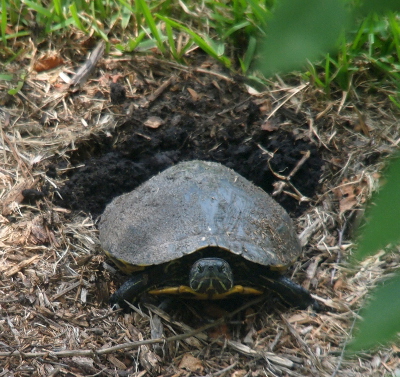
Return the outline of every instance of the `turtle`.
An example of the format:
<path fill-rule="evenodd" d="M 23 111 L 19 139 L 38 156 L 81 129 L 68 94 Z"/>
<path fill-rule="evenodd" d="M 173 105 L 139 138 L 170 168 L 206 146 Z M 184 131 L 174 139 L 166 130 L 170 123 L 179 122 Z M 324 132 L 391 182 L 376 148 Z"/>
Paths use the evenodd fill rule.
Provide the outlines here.
<path fill-rule="evenodd" d="M 125 301 L 136 302 L 146 293 L 154 296 L 169 295 L 205 300 L 217 300 L 235 297 L 239 295 L 260 295 L 271 291 L 286 305 L 303 309 L 318 306 L 308 290 L 295 283 L 284 274 L 287 269 L 301 253 L 302 249 L 291 219 L 286 211 L 267 193 L 231 169 L 219 163 L 196 160 L 179 163 L 154 176 L 132 191 L 115 198 L 106 207 L 99 222 L 99 237 L 102 248 L 119 269 L 131 276 L 110 298 L 110 305 L 120 307 L 126 307 Z"/>

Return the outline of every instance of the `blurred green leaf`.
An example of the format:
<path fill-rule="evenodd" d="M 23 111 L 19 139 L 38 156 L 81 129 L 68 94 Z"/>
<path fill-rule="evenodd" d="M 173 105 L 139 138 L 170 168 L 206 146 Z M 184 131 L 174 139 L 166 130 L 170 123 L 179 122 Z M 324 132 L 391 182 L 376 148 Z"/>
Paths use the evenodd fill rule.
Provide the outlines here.
<path fill-rule="evenodd" d="M 342 0 L 305 0 L 301 1 L 283 0 L 278 3 L 277 8 L 265 30 L 266 36 L 261 48 L 258 67 L 264 74 L 269 75 L 279 72 L 292 71 L 303 67 L 307 60 L 314 61 L 333 49 L 340 35 L 350 19 L 350 15 Z"/>
<path fill-rule="evenodd" d="M 362 5 L 359 11 L 360 13 L 367 14 L 371 12 L 383 13 L 390 10 L 393 11 L 400 11 L 400 1 L 398 0 L 364 0 Z"/>
<path fill-rule="evenodd" d="M 364 311 L 360 313 L 363 319 L 359 324 L 355 339 L 348 347 L 348 351 L 352 352 L 375 347 L 380 344 L 393 340 L 395 336 L 400 330 L 400 299 L 399 295 L 400 289 L 400 274 L 394 278 L 387 281 L 377 288 L 374 293 L 374 298 Z"/>
<path fill-rule="evenodd" d="M 11 74 L 0 74 L 0 80 L 8 81 L 12 81 L 13 79 L 13 75 Z"/>
<path fill-rule="evenodd" d="M 358 260 L 364 258 L 374 253 L 391 243 L 395 243 L 400 241 L 400 223 L 399 219 L 400 209 L 400 158 L 398 157 L 390 163 L 388 168 L 384 175 L 386 182 L 378 194 L 373 197 L 372 204 L 367 212 L 367 219 L 366 224 L 361 230 L 362 234 L 358 250 L 355 256 Z"/>

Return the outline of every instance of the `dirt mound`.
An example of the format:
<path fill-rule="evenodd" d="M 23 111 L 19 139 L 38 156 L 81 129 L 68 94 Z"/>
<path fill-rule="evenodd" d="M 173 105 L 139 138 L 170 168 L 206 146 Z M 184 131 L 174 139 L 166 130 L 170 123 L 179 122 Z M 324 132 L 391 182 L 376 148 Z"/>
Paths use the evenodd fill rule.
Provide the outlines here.
<path fill-rule="evenodd" d="M 84 163 L 84 167 L 74 169 L 60 192 L 63 199 L 58 203 L 65 207 L 90 213 L 95 216 L 101 214 L 105 206 L 113 197 L 129 191 L 159 172 L 180 161 L 198 159 L 219 162 L 233 169 L 271 194 L 274 190 L 274 184 L 299 167 L 290 180 L 294 188 L 294 197 L 281 192 L 274 197 L 295 217 L 307 207 L 307 202 L 299 202 L 299 195 L 312 198 L 318 185 L 321 174 L 323 162 L 316 147 L 302 136 L 302 130 L 308 127 L 302 116 L 290 113 L 291 119 L 299 125 L 296 134 L 282 127 L 288 120 L 287 110 L 278 111 L 266 124 L 263 114 L 268 105 L 265 101 L 249 95 L 243 86 L 232 81 L 200 73 L 189 76 L 182 74 L 169 80 L 158 97 L 147 101 L 142 100 L 145 87 L 139 88 L 134 98 L 127 98 L 121 108 L 131 113 L 128 120 L 111 133 L 96 135 L 79 143 L 71 158 L 72 163 L 78 165 Z M 114 84 L 111 93 L 124 93 L 123 88 L 116 91 Z"/>

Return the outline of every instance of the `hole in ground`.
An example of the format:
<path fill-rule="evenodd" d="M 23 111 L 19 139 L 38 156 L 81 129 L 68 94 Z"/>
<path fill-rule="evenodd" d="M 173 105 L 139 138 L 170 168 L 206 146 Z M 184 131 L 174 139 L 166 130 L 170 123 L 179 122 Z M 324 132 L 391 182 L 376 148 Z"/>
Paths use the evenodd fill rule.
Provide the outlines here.
<path fill-rule="evenodd" d="M 252 97 L 238 84 L 209 75 L 197 74 L 188 77 L 181 75 L 157 98 L 143 106 L 144 88 L 137 91 L 134 98 L 129 98 L 123 106 L 133 109 L 131 117 L 121 126 L 115 129 L 111 135 L 100 134 L 94 135 L 88 140 L 78 142 L 76 150 L 69 157 L 73 165 L 84 164 L 85 166 L 71 171 L 65 184 L 60 190 L 62 198 L 57 204 L 76 210 L 82 210 L 96 217 L 102 213 L 106 205 L 116 196 L 132 190 L 152 176 L 180 161 L 198 159 L 219 162 L 233 169 L 269 193 L 273 192 L 274 184 L 279 181 L 277 174 L 287 176 L 309 150 L 310 156 L 292 178 L 291 182 L 302 195 L 312 198 L 315 193 L 322 170 L 323 162 L 315 145 L 299 135 L 307 133 L 308 127 L 303 114 L 295 114 L 289 109 L 282 107 L 271 121 L 274 131 L 261 130 L 261 125 L 265 117 L 260 108 L 263 103 L 258 98 Z M 307 203 L 301 203 L 283 192 L 274 198 L 293 216 L 298 216 L 308 207 Z M 144 124 L 152 117 L 157 117 L 162 124 L 157 128 L 149 128 Z M 281 128 L 283 123 L 289 126 Z"/>

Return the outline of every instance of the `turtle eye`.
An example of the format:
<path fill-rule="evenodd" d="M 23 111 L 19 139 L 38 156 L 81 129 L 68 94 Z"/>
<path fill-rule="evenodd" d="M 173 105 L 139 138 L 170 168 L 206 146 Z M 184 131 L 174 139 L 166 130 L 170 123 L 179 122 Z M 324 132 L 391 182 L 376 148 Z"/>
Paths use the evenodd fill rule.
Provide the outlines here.
<path fill-rule="evenodd" d="M 198 272 L 202 273 L 204 271 L 204 267 L 201 265 L 199 265 L 197 266 Z"/>
<path fill-rule="evenodd" d="M 222 265 L 218 267 L 218 271 L 220 272 L 224 272 L 225 271 L 225 267 L 226 266 Z"/>

